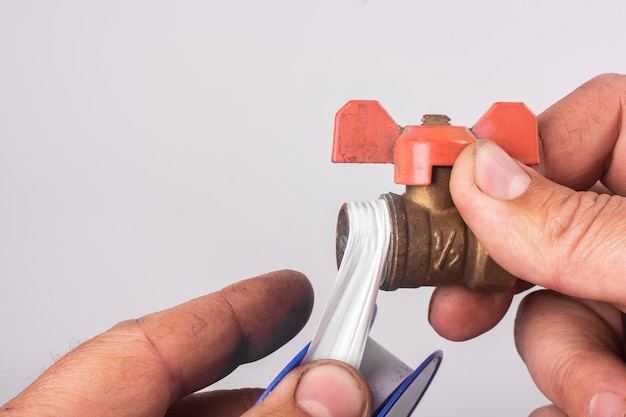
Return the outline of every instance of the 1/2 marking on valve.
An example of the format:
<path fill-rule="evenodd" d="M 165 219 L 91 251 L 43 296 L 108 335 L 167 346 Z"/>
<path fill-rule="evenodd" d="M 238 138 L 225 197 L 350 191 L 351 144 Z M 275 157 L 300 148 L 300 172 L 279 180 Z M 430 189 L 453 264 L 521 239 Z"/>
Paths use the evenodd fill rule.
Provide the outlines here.
<path fill-rule="evenodd" d="M 452 229 L 448 237 L 444 243 L 444 235 L 442 230 L 438 230 L 434 233 L 435 249 L 441 252 L 440 256 L 435 261 L 433 265 L 434 269 L 438 271 L 442 270 L 445 265 L 446 267 L 446 260 L 448 260 L 447 267 L 453 267 L 458 264 L 461 258 L 461 254 L 457 250 L 452 248 L 456 236 L 457 230 Z"/>

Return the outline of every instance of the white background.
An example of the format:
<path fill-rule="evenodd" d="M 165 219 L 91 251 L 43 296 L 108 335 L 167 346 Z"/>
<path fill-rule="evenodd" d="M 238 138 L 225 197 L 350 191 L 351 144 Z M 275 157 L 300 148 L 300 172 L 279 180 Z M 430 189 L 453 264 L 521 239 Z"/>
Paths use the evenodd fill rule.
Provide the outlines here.
<path fill-rule="evenodd" d="M 312 335 L 335 277 L 334 233 L 337 210 L 344 201 L 371 199 L 387 191 L 400 192 L 389 166 L 330 164 L 334 113 L 350 98 L 378 99 L 399 124 L 417 124 L 423 113 L 447 113 L 455 124 L 471 126 L 493 101 L 522 101 L 538 113 L 593 75 L 609 71 L 626 72 L 625 2 L 621 1 L 354 1 L 44 1 L 4 0 L 0 2 L 0 404 L 17 394 L 61 354 L 119 321 L 171 306 L 244 278 L 275 269 L 292 268 L 306 273 L 314 284 L 317 299 L 312 320 L 298 338 L 264 361 L 239 368 L 218 387 L 265 386 Z M 374 337 L 408 363 L 415 366 L 434 349 L 444 349 L 442 369 L 415 415 L 523 416 L 546 401 L 531 382 L 512 342 L 513 310 L 493 332 L 466 343 L 451 343 L 436 335 L 427 323 L 428 288 L 381 294 Z"/>

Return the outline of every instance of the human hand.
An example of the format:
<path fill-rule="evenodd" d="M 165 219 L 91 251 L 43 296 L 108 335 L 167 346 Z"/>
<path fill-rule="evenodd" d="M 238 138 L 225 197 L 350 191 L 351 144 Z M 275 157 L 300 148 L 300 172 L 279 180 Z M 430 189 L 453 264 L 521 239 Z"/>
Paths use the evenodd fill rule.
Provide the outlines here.
<path fill-rule="evenodd" d="M 433 295 L 429 317 L 432 325 L 443 336 L 456 340 L 468 339 L 488 330 L 499 321 L 508 308 L 514 292 L 535 284 L 550 289 L 531 293 L 521 304 L 516 321 L 515 342 L 536 384 L 555 405 L 535 411 L 535 416 L 622 416 L 626 410 L 626 366 L 623 360 L 623 334 L 620 315 L 626 303 L 626 198 L 626 138 L 626 76 L 605 74 L 588 82 L 538 117 L 542 163 L 537 172 L 514 161 L 493 143 L 482 141 L 465 149 L 455 163 L 450 183 L 451 194 L 462 216 L 487 251 L 501 266 L 520 279 L 515 289 L 507 293 L 476 294 L 462 287 L 438 288 Z M 589 191 L 599 181 L 602 185 Z"/>
<path fill-rule="evenodd" d="M 309 317 L 313 303 L 313 291 L 305 276 L 293 271 L 280 271 L 239 282 L 222 290 L 193 300 L 173 308 L 121 323 L 77 347 L 55 363 L 19 395 L 0 408 L 0 417 L 90 416 L 125 417 L 243 416 L 354 417 L 369 416 L 371 412 L 371 395 L 367 383 L 357 371 L 345 364 L 335 361 L 315 361 L 296 368 L 257 406 L 253 407 L 263 390 L 247 388 L 190 394 L 224 377 L 241 364 L 257 360 L 273 352 L 300 331 Z M 285 364 L 277 364 L 276 372 Z"/>

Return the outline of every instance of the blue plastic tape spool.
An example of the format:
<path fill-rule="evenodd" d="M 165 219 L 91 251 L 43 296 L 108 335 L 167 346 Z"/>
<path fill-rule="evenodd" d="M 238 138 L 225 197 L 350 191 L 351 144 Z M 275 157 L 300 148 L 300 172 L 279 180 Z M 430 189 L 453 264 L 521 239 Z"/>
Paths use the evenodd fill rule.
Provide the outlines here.
<path fill-rule="evenodd" d="M 405 378 L 373 414 L 373 417 L 406 417 L 410 415 L 424 395 L 436 373 L 441 363 L 443 356 L 442 351 L 435 351 L 418 366 L 409 376 Z M 310 346 L 310 342 L 294 357 L 269 385 L 257 401 L 256 405 L 263 400 L 280 382 L 291 370 L 300 365 L 306 354 Z"/>
<path fill-rule="evenodd" d="M 259 404 L 280 382 L 292 369 L 300 365 L 305 356 L 308 351 L 310 344 L 309 343 L 298 353 L 274 379 L 269 385 L 259 398 L 255 404 Z"/>
<path fill-rule="evenodd" d="M 377 417 L 407 417 L 411 414 L 425 393 L 433 379 L 441 363 L 443 356 L 442 351 L 435 351 L 418 366 L 415 371 L 408 376 L 388 398 L 374 414 Z"/>

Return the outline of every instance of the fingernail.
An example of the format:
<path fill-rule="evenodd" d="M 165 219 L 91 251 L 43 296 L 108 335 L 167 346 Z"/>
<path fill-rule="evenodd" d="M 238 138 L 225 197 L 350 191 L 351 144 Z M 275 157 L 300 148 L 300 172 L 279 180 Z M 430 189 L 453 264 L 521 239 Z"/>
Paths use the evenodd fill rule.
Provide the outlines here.
<path fill-rule="evenodd" d="M 529 187 L 531 180 L 530 176 L 522 169 L 518 162 L 509 156 L 504 150 L 494 143 L 489 141 L 480 141 L 476 146 L 474 161 L 474 179 L 477 186 L 485 193 L 497 199 L 506 200 L 514 199 L 524 193 Z"/>
<path fill-rule="evenodd" d="M 595 394 L 589 402 L 589 413 L 590 417 L 624 417 L 626 410 L 626 405 L 623 398 L 613 393 L 607 392 Z"/>
<path fill-rule="evenodd" d="M 309 370 L 300 379 L 295 395 L 296 404 L 313 417 L 356 417 L 361 416 L 365 407 L 365 396 L 357 379 L 346 369 L 333 365 L 320 365 Z"/>

